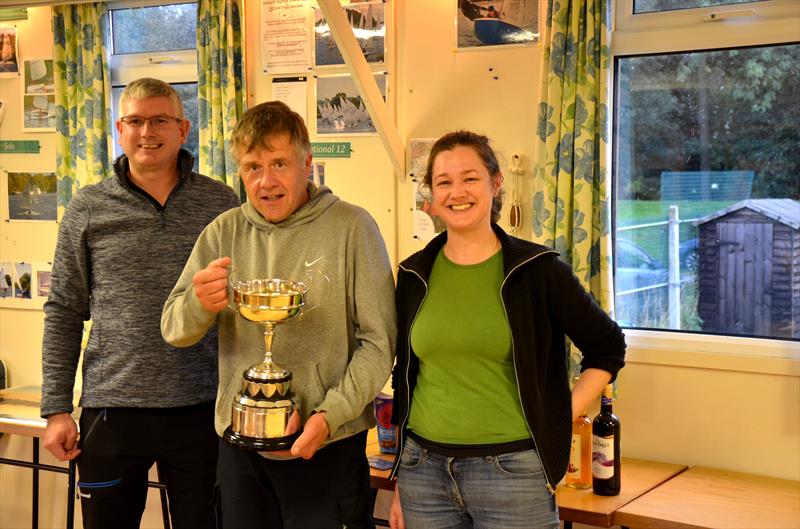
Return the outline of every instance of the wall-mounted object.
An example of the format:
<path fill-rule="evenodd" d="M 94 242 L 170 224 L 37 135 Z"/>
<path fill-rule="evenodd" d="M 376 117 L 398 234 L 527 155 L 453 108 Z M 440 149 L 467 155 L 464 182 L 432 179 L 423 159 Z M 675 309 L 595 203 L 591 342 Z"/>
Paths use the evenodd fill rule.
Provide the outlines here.
<path fill-rule="evenodd" d="M 349 5 L 343 7 L 365 59 L 370 64 L 385 62 L 385 40 L 386 26 L 384 16 L 384 4 L 380 2 L 369 2 Z M 345 61 L 340 52 L 321 9 L 317 8 L 315 12 L 314 29 L 315 55 L 315 66 L 323 66 L 345 65 Z"/>
<path fill-rule="evenodd" d="M 362 98 L 357 89 L 352 77 L 348 74 L 318 77 L 316 84 L 316 132 L 317 136 L 326 135 L 353 135 L 376 134 L 377 130 Z M 384 101 L 386 96 L 386 75 L 382 73 L 375 73 L 375 78 Z"/>
<path fill-rule="evenodd" d="M 27 8 L 0 8 L 0 22 L 4 21 L 17 20 L 26 20 L 28 16 L 27 12 Z"/>
<path fill-rule="evenodd" d="M 4 27 L 0 29 L 0 76 L 18 76 L 20 72 L 19 70 L 18 51 L 18 35 L 15 27 Z"/>
<path fill-rule="evenodd" d="M 540 9 L 538 0 L 499 0 L 495 2 L 489 2 L 474 0 L 458 0 L 456 10 L 456 31 L 457 49 L 484 48 L 505 45 L 516 45 L 538 43 L 540 35 Z"/>
<path fill-rule="evenodd" d="M 351 142 L 311 142 L 313 158 L 350 158 L 352 153 L 351 146 Z"/>
<path fill-rule="evenodd" d="M 0 308 L 6 308 L 36 310 L 42 310 L 49 294 L 51 282 L 51 263 L 47 262 L 27 261 L 13 262 L 0 262 Z"/>
<path fill-rule="evenodd" d="M 37 58 L 23 61 L 23 122 L 22 131 L 47 131 L 54 132 L 56 125 L 54 67 L 53 58 Z"/>
<path fill-rule="evenodd" d="M 40 144 L 39 140 L 4 140 L 0 140 L 0 153 L 11 154 L 38 154 L 40 151 Z M 0 101 L 0 121 L 2 118 L 2 106 L 4 106 L 2 101 Z"/>
<path fill-rule="evenodd" d="M 12 222 L 25 221 L 42 221 L 57 222 L 57 181 L 56 174 L 51 172 L 3 172 L 3 177 L 0 183 L 0 192 L 3 196 L 3 220 Z"/>
<path fill-rule="evenodd" d="M 288 2 L 284 0 L 261 0 L 260 5 L 261 45 L 262 69 L 264 73 L 269 75 L 302 72 L 310 70 L 312 57 L 310 19 L 312 15 L 307 3 L 303 1 L 294 0 Z"/>

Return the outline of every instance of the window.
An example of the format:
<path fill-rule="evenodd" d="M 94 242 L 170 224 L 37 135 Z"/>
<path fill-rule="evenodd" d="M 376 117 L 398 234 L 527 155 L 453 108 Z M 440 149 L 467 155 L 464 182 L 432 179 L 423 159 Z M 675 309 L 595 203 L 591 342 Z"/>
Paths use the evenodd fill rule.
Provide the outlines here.
<path fill-rule="evenodd" d="M 620 324 L 627 327 L 783 339 L 800 339 L 800 178 L 800 128 L 800 45 L 768 22 L 758 24 L 755 19 L 734 25 L 706 24 L 701 36 L 696 26 L 660 30 L 661 47 L 622 35 L 623 49 L 616 48 L 613 156 L 614 196 L 614 244 L 616 313 Z M 621 16 L 631 18 L 634 6 L 669 9 L 722 3 L 696 0 L 635 0 Z M 796 29 L 800 18 L 789 19 Z"/>
<path fill-rule="evenodd" d="M 195 170 L 199 151 L 198 128 L 196 27 L 197 3 L 176 3 L 160 5 L 149 3 L 117 3 L 110 6 L 109 13 L 109 29 L 111 45 L 111 70 L 113 105 L 112 114 L 115 121 L 119 116 L 119 99 L 126 84 L 140 77 L 153 77 L 169 83 L 176 89 L 183 103 L 185 116 L 191 123 L 188 139 L 184 147 L 195 156 Z M 123 153 L 117 141 L 117 134 L 114 128 L 115 143 L 114 148 L 115 156 Z"/>
<path fill-rule="evenodd" d="M 727 6 L 728 5 L 750 3 L 761 0 L 634 0 L 634 4 L 633 13 L 636 14 L 667 11 L 707 7 Z"/>

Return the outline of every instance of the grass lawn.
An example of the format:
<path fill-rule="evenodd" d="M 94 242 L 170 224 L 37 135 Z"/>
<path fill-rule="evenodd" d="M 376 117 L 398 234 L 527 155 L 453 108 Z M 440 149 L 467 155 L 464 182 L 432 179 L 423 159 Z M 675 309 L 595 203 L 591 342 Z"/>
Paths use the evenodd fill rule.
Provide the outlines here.
<path fill-rule="evenodd" d="M 700 218 L 736 203 L 736 201 L 700 201 L 692 200 L 668 202 L 664 201 L 618 200 L 616 204 L 616 213 L 615 222 L 617 228 L 622 227 L 665 221 L 669 219 L 669 207 L 676 204 L 679 208 L 679 217 L 682 221 L 680 231 L 680 241 L 686 241 L 697 237 L 697 227 L 687 220 Z M 623 231 L 619 236 L 637 244 L 655 259 L 666 265 L 668 244 L 667 225 Z"/>

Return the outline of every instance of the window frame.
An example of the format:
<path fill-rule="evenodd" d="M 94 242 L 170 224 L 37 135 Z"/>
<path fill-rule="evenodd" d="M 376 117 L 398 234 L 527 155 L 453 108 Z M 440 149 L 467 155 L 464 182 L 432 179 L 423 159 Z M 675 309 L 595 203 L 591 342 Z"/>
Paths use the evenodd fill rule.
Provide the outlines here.
<path fill-rule="evenodd" d="M 192 50 L 173 50 L 162 52 L 148 52 L 123 54 L 115 55 L 110 49 L 109 53 L 110 61 L 111 85 L 115 87 L 127 85 L 131 81 L 146 76 L 160 79 L 168 83 L 179 83 L 198 82 L 197 67 L 197 52 L 196 48 Z M 108 7 L 109 25 L 111 18 L 111 11 L 118 10 L 160 6 L 165 5 L 198 3 L 194 0 L 123 0 L 109 3 Z M 113 49 L 113 25 L 110 41 Z"/>
<path fill-rule="evenodd" d="M 612 134 L 610 145 L 609 180 L 612 184 L 612 209 L 616 210 L 616 114 L 617 110 L 616 75 L 619 58 L 681 52 L 705 51 L 766 45 L 800 43 L 800 3 L 795 0 L 767 0 L 762 2 L 639 14 L 633 15 L 633 0 L 618 0 L 611 2 L 612 30 L 610 52 L 612 66 L 609 77 Z M 624 328 L 629 349 L 628 360 L 634 363 L 730 370 L 757 373 L 800 376 L 800 341 L 793 339 L 744 337 L 733 335 L 707 334 L 690 331 Z M 727 17 L 723 14 L 743 10 L 756 10 L 756 17 Z M 612 237 L 616 240 L 616 218 L 613 218 Z M 710 19 L 711 13 L 717 13 L 715 22 Z"/>

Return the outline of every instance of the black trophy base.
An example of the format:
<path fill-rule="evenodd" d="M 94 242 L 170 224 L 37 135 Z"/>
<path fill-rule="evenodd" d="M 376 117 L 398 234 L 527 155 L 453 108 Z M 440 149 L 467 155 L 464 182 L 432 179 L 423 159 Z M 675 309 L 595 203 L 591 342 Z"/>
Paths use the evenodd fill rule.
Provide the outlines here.
<path fill-rule="evenodd" d="M 255 451 L 272 451 L 285 450 L 289 449 L 302 432 L 300 431 L 286 436 L 274 438 L 256 438 L 242 435 L 234 432 L 230 426 L 225 431 L 223 437 L 225 441 L 232 445 L 244 450 Z"/>

